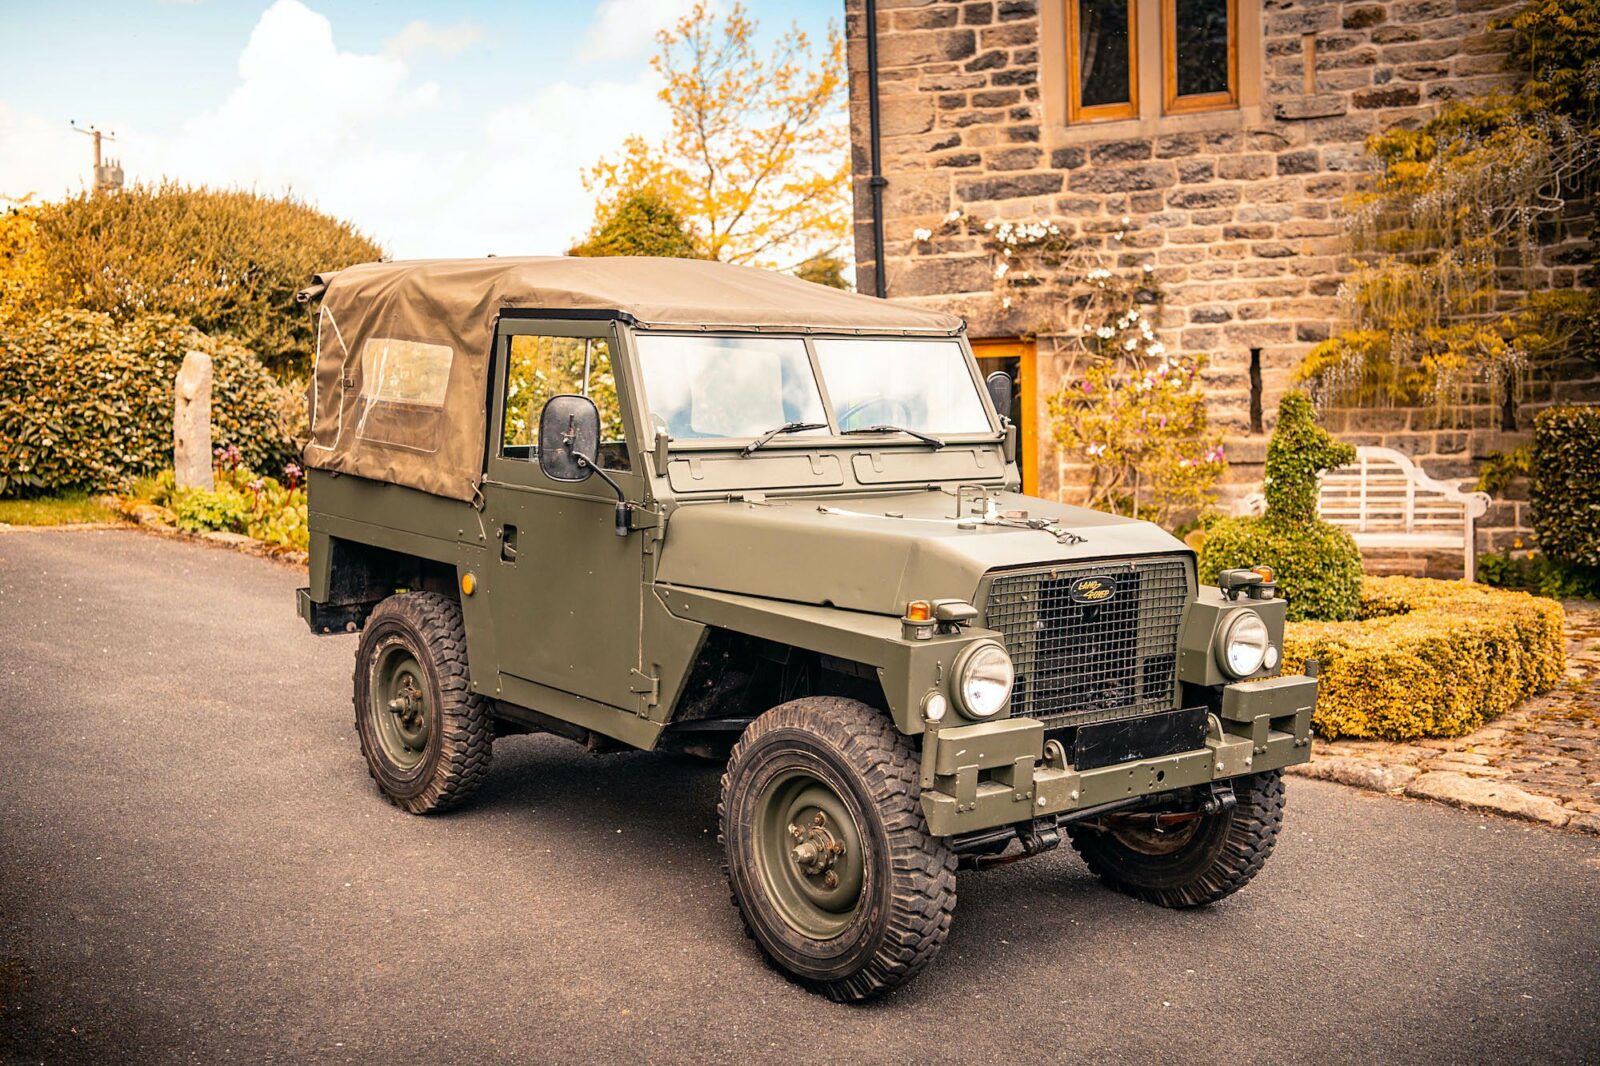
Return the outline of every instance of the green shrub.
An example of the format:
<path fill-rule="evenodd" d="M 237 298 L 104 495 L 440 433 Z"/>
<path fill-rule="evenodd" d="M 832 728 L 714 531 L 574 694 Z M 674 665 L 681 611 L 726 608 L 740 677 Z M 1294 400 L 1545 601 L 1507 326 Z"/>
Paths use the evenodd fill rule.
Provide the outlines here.
<path fill-rule="evenodd" d="M 1232 517 L 1215 520 L 1205 532 L 1200 557 L 1200 578 L 1203 583 L 1213 582 L 1221 570 L 1266 565 L 1274 568 L 1280 589 L 1287 602 L 1287 617 L 1294 621 L 1314 619 L 1338 620 L 1356 618 L 1363 581 L 1360 551 L 1348 532 L 1325 522 L 1310 523 L 1298 528 L 1257 517 Z"/>
<path fill-rule="evenodd" d="M 171 507 L 179 528 L 191 532 L 216 531 L 239 533 L 272 546 L 306 550 L 309 537 L 306 491 L 299 481 L 299 467 L 291 466 L 287 485 L 275 478 L 259 476 L 246 467 L 236 464 L 236 457 L 224 451 L 215 474 L 214 490 L 172 488 L 170 473 L 140 483 L 140 488 L 148 491 L 151 502 Z"/>
<path fill-rule="evenodd" d="M 1535 418 L 1533 446 L 1532 520 L 1541 550 L 1555 561 L 1582 567 L 1600 567 L 1600 406 L 1571 406 L 1547 409 Z"/>
<path fill-rule="evenodd" d="M 1550 599 L 1477 585 L 1406 577 L 1368 577 L 1357 621 L 1295 623 L 1287 627 L 1284 648 L 1284 672 L 1300 671 L 1308 657 L 1320 660 L 1321 668 L 1314 727 L 1321 736 L 1404 740 L 1465 735 L 1511 708 L 1525 697 L 1554 688 L 1564 676 L 1565 660 L 1562 607 Z"/>
<path fill-rule="evenodd" d="M 294 199 L 264 196 L 254 192 L 187 187 L 169 182 L 158 185 L 134 185 L 111 197 L 86 192 L 28 209 L 30 228 L 17 261 L 29 269 L 16 299 L 34 309 L 69 307 L 108 313 L 122 323 L 152 313 L 167 313 L 209 335 L 231 335 L 277 374 L 306 373 L 314 343 L 314 321 L 293 299 L 313 273 L 380 259 L 383 250 L 348 225 Z M 8 274 L 0 260 L 0 282 Z"/>
<path fill-rule="evenodd" d="M 1508 552 L 1482 555 L 1478 558 L 1477 577 L 1479 581 L 1494 587 L 1517 589 L 1556 599 L 1600 599 L 1600 567 L 1584 567 L 1561 563 L 1542 554 L 1520 555 Z"/>
<path fill-rule="evenodd" d="M 1357 616 L 1362 583 L 1361 553 L 1349 533 L 1316 517 L 1319 472 L 1354 460 L 1354 448 L 1335 440 L 1318 424 L 1308 396 L 1291 391 L 1280 402 L 1278 421 L 1267 450 L 1265 492 L 1268 507 L 1264 516 L 1213 519 L 1205 529 L 1198 562 L 1201 581 L 1212 582 L 1222 570 L 1268 564 L 1276 570 L 1290 620 L 1348 620 Z"/>
<path fill-rule="evenodd" d="M 190 532 L 217 531 L 243 533 L 250 510 L 250 499 L 229 485 L 223 485 L 213 490 L 195 489 L 180 490 L 174 494 L 171 505 L 179 528 Z"/>
<path fill-rule="evenodd" d="M 258 469 L 278 470 L 294 454 L 275 413 L 277 387 L 263 367 L 236 342 L 205 337 L 169 315 L 144 315 L 119 323 L 104 313 L 64 310 L 23 317 L 0 325 L 0 496 L 28 496 L 74 490 L 98 491 L 115 487 L 171 464 L 174 381 L 186 350 L 199 349 L 213 358 L 212 443 L 236 446 L 246 464 Z"/>

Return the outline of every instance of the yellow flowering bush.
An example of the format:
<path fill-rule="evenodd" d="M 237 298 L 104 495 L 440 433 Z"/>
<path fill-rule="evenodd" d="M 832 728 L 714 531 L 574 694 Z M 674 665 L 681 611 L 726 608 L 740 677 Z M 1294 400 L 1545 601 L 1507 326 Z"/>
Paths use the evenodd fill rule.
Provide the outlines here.
<path fill-rule="evenodd" d="M 1363 583 L 1358 620 L 1342 622 L 1290 622 L 1285 635 L 1284 670 L 1296 672 L 1312 657 L 1322 663 L 1314 727 L 1321 736 L 1396 740 L 1460 736 L 1475 730 L 1528 697 L 1557 686 L 1566 668 L 1561 604 L 1525 593 L 1457 582 L 1395 576 L 1367 577 Z"/>

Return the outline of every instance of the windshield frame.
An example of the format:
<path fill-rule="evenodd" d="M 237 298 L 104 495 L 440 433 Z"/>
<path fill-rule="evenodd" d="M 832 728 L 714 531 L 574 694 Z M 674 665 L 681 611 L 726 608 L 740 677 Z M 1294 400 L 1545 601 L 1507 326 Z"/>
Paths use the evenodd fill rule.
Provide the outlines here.
<path fill-rule="evenodd" d="M 905 433 L 866 434 L 841 432 L 827 382 L 823 374 L 814 342 L 818 340 L 847 340 L 880 343 L 926 343 L 930 341 L 950 341 L 957 345 L 989 426 L 988 432 L 943 433 L 936 430 L 927 430 L 947 443 L 993 443 L 1005 437 L 965 333 L 945 335 L 864 333 L 859 331 L 727 330 L 644 329 L 632 327 L 631 358 L 638 376 L 639 418 L 650 431 L 650 399 L 643 366 L 644 354 L 637 342 L 644 336 L 708 337 L 781 339 L 802 341 L 823 407 L 828 430 L 779 435 L 765 444 L 748 458 L 758 459 L 763 453 L 824 447 L 933 447 Z M 668 449 L 673 452 L 712 452 L 742 449 L 759 435 L 685 439 L 669 438 Z"/>

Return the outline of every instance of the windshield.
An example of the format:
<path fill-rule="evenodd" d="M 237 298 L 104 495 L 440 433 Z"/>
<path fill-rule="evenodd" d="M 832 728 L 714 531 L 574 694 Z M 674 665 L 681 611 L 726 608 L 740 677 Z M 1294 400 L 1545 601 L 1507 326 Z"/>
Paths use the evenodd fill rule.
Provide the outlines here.
<path fill-rule="evenodd" d="M 754 338 L 642 335 L 637 343 L 652 424 L 675 440 L 754 437 L 790 422 L 826 423 L 822 401 L 803 342 L 794 338 Z"/>
<path fill-rule="evenodd" d="M 879 425 L 888 425 L 937 434 L 988 433 L 991 428 L 959 342 L 952 340 L 890 341 L 885 340 L 816 340 L 815 349 L 838 427 L 843 433 Z"/>
<path fill-rule="evenodd" d="M 791 423 L 829 423 L 803 339 L 794 338 L 639 335 L 637 348 L 652 425 L 676 440 L 756 437 Z M 832 426 L 842 433 L 885 425 L 932 434 L 987 434 L 993 431 L 958 340 L 818 339 L 813 343 L 831 407 Z M 827 434 L 828 428 L 801 431 L 810 435 Z"/>

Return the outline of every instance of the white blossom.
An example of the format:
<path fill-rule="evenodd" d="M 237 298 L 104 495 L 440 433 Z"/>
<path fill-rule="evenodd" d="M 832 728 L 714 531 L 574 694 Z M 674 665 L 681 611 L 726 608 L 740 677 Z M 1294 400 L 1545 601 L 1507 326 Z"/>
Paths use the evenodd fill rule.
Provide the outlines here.
<path fill-rule="evenodd" d="M 924 242 L 930 240 L 932 236 L 932 231 L 928 228 L 919 228 L 914 229 L 913 234 L 914 239 L 920 242 Z"/>

